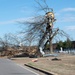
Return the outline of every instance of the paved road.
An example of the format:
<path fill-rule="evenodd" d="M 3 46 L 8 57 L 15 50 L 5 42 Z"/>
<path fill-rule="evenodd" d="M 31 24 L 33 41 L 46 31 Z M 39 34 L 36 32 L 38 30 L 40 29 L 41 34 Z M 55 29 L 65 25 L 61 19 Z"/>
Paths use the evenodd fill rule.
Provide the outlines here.
<path fill-rule="evenodd" d="M 36 73 L 31 71 L 32 70 L 29 70 L 20 66 L 8 59 L 0 59 L 0 75 L 40 75 Z"/>

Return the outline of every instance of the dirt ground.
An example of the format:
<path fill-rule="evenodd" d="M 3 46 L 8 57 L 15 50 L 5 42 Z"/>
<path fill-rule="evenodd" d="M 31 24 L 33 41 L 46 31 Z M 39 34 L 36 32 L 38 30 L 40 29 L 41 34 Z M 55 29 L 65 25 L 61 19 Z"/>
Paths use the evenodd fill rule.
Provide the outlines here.
<path fill-rule="evenodd" d="M 25 57 L 21 58 L 12 58 L 13 61 L 21 65 L 28 64 L 35 67 L 42 69 L 47 71 L 52 72 L 58 75 L 75 75 L 75 55 L 62 54 L 57 57 L 56 58 L 60 59 L 62 59 L 57 61 L 56 59 L 56 61 L 52 61 L 53 58 L 54 58 L 56 57 L 47 57 L 35 58 L 23 58 Z M 34 60 L 37 59 L 37 61 L 36 62 L 32 61 Z"/>

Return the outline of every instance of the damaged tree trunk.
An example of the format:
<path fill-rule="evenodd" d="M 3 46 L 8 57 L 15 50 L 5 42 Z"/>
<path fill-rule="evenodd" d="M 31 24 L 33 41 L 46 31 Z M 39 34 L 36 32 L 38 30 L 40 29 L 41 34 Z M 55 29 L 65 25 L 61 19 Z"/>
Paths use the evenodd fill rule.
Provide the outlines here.
<path fill-rule="evenodd" d="M 50 53 L 53 53 L 53 46 L 52 41 L 54 37 L 55 36 L 56 36 L 59 30 L 60 29 L 56 29 L 56 30 L 53 34 L 51 30 L 50 34 L 49 39 L 50 37 L 49 43 L 50 49 Z"/>
<path fill-rule="evenodd" d="M 53 51 L 52 40 L 50 40 L 50 52 L 52 55 Z"/>

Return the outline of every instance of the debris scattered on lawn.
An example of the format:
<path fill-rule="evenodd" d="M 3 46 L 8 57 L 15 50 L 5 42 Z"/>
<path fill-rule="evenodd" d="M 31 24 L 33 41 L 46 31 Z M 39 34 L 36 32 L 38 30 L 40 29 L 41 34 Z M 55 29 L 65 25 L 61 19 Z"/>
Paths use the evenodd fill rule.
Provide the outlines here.
<path fill-rule="evenodd" d="M 54 58 L 53 57 L 52 61 L 60 61 L 62 59 Z"/>
<path fill-rule="evenodd" d="M 37 62 L 39 60 L 37 59 L 33 59 L 32 62 Z"/>

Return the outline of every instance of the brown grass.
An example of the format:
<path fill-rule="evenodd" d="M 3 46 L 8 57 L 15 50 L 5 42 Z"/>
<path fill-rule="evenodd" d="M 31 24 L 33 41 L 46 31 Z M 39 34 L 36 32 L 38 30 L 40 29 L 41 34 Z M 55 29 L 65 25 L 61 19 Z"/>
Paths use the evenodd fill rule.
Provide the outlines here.
<path fill-rule="evenodd" d="M 53 72 L 59 75 L 75 75 L 75 56 L 71 55 L 62 55 L 56 58 L 61 59 L 60 61 L 53 61 L 51 60 L 55 57 L 47 57 L 37 58 L 39 60 L 36 62 L 31 61 L 34 59 L 36 58 L 21 58 L 14 59 L 15 62 L 21 64 L 21 65 L 28 64 L 35 67 L 45 70 L 51 72 Z"/>

